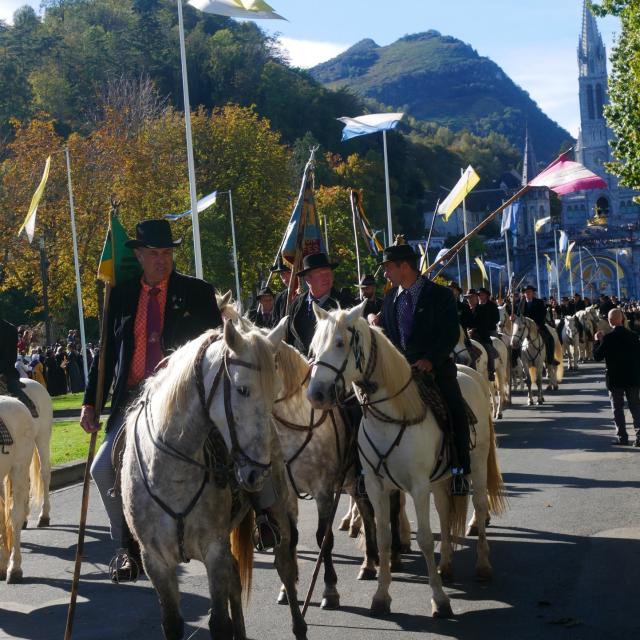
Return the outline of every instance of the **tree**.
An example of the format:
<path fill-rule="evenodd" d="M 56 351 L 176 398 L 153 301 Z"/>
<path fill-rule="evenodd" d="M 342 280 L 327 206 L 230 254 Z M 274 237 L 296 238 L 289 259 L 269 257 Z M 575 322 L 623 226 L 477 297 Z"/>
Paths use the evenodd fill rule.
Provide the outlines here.
<path fill-rule="evenodd" d="M 609 90 L 610 102 L 605 108 L 605 117 L 616 137 L 611 144 L 616 161 L 607 165 L 607 169 L 619 177 L 621 185 L 636 189 L 640 189 L 640 0 L 603 0 L 602 4 L 593 6 L 594 13 L 601 15 L 609 14 L 619 16 L 621 21 L 622 29 L 611 57 L 612 68 L 609 80 Z"/>

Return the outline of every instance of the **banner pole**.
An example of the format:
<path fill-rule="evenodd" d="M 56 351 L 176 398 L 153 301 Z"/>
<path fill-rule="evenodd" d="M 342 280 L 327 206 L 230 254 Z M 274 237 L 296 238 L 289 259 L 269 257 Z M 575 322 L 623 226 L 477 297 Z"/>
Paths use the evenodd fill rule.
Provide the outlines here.
<path fill-rule="evenodd" d="M 229 188 L 228 192 L 230 212 L 230 216 L 232 236 L 233 258 L 234 264 L 235 280 L 237 296 L 236 301 L 238 306 L 238 310 L 241 315 L 242 311 L 242 305 L 238 261 L 236 240 L 233 205 L 232 198 L 232 192 Z"/>
<path fill-rule="evenodd" d="M 534 213 L 534 249 L 535 253 L 536 273 L 536 279 L 538 292 L 540 292 L 539 295 L 541 295 L 540 273 L 539 266 L 538 244 L 537 239 L 537 232 L 536 227 L 537 219 Z"/>
<path fill-rule="evenodd" d="M 383 142 L 384 162 L 385 178 L 386 198 L 388 233 L 388 247 L 394 243 L 394 239 L 392 226 L 390 192 L 389 175 L 388 164 L 387 143 L 386 130 L 383 130 Z"/>
<path fill-rule="evenodd" d="M 582 257 L 581 246 L 578 247 L 579 255 L 579 263 L 580 275 L 581 291 L 581 295 L 583 299 L 584 297 L 584 279 L 583 268 Z"/>
<path fill-rule="evenodd" d="M 358 284 L 362 283 L 361 282 L 361 269 L 359 249 L 358 243 L 358 239 L 356 217 L 356 208 L 355 206 L 353 190 L 350 188 L 350 201 L 352 212 L 352 218 L 354 237 L 356 255 L 357 269 Z M 360 287 L 359 293 L 361 301 L 363 297 L 363 291 Z"/>

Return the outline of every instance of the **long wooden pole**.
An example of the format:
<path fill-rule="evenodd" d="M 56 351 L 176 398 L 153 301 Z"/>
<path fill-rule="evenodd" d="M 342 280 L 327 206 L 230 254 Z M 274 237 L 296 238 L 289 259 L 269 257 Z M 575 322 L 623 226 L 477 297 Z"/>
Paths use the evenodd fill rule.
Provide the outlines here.
<path fill-rule="evenodd" d="M 83 488 L 80 519 L 74 569 L 71 592 L 65 631 L 64 640 L 71 640 L 83 554 L 90 486 L 90 470 L 94 456 L 98 431 L 91 433 L 88 454 L 84 474 Z M 106 352 L 108 335 L 107 330 L 107 319 L 111 288 L 110 284 L 106 284 L 105 288 L 99 359 L 98 364 L 98 375 L 95 404 L 95 409 L 100 416 L 103 400 L 103 390 L 105 374 Z M 113 234 L 111 240 L 113 248 Z"/>

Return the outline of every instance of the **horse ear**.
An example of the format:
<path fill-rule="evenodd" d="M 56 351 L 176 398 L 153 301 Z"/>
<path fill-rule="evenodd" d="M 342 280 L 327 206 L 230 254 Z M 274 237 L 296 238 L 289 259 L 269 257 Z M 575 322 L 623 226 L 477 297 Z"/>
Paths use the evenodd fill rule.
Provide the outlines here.
<path fill-rule="evenodd" d="M 244 347 L 244 340 L 241 334 L 236 327 L 234 322 L 227 321 L 224 326 L 224 339 L 225 343 L 229 349 L 237 353 L 241 351 Z"/>
<path fill-rule="evenodd" d="M 286 326 L 288 318 L 286 315 L 285 317 L 281 319 L 277 326 L 272 329 L 266 336 L 275 349 L 284 340 L 286 333 Z"/>
<path fill-rule="evenodd" d="M 324 320 L 329 318 L 329 313 L 323 309 L 315 302 L 313 302 L 313 308 L 314 314 L 318 322 L 319 321 Z"/>
<path fill-rule="evenodd" d="M 347 316 L 349 322 L 352 322 L 363 316 L 367 303 L 366 299 L 359 304 L 350 309 Z"/>
<path fill-rule="evenodd" d="M 228 290 L 220 299 L 218 305 L 221 308 L 229 304 L 232 298 L 232 294 L 231 290 Z"/>

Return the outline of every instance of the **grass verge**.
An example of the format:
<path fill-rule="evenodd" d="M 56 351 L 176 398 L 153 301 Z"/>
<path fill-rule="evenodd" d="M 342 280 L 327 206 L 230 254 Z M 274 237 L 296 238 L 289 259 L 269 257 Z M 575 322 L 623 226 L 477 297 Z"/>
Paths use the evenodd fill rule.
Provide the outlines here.
<path fill-rule="evenodd" d="M 78 420 L 70 420 L 66 421 L 54 422 L 51 443 L 51 459 L 52 467 L 74 461 L 86 460 L 88 451 L 90 436 L 80 426 Z M 101 444 L 103 437 L 103 432 L 98 432 L 96 449 Z"/>

